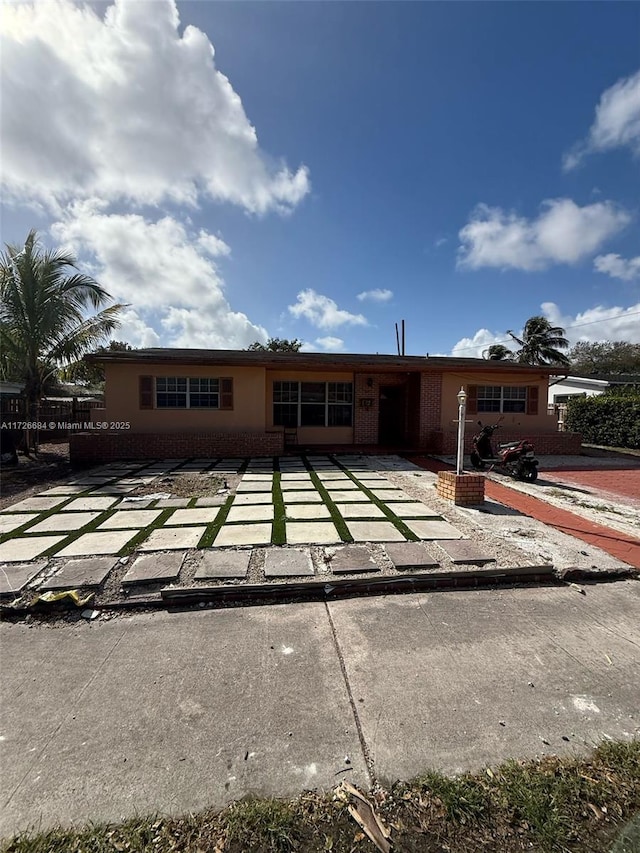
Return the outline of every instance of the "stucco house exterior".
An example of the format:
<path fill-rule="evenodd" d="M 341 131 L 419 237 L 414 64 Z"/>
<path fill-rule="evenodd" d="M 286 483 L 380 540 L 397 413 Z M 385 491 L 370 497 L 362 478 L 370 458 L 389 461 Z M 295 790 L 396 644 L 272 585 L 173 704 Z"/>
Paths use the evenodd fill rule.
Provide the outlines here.
<path fill-rule="evenodd" d="M 91 461 L 125 458 L 273 455 L 306 449 L 453 453 L 456 441 L 457 393 L 462 386 L 468 393 L 468 418 L 492 421 L 502 416 L 501 441 L 525 435 L 534 439 L 539 453 L 579 452 L 580 436 L 558 432 L 555 417 L 547 415 L 547 387 L 552 369 L 476 359 L 384 355 L 268 352 L 161 348 L 106 353 L 88 358 L 105 366 L 105 409 L 94 409 L 91 416 L 101 427 L 72 434 L 70 444 L 72 461 Z"/>

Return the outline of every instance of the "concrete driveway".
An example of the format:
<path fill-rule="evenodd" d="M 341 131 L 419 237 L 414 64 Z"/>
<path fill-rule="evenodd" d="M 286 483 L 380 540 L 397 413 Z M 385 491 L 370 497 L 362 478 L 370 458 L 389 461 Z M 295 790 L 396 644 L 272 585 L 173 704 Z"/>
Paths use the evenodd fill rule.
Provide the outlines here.
<path fill-rule="evenodd" d="M 580 753 L 605 738 L 628 739 L 640 733 L 640 582 L 628 581 L 587 587 L 584 597 L 571 588 L 527 588 L 456 592 L 185 613 L 136 615 L 110 622 L 51 626 L 0 623 L 3 664 L 1 747 L 2 762 L 0 834 L 7 835 L 28 826 L 125 817 L 156 810 L 173 813 L 225 804 L 248 793 L 288 796 L 307 788 L 330 789 L 345 776 L 361 786 L 408 777 L 434 767 L 450 773 L 496 763 L 508 757 L 527 758 L 546 753 Z"/>

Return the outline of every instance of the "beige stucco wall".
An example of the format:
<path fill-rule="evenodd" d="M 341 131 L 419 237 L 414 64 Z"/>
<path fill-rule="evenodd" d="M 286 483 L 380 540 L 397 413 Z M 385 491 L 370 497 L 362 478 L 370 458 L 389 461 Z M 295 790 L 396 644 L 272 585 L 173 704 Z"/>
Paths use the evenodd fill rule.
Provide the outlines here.
<path fill-rule="evenodd" d="M 117 363 L 106 365 L 105 408 L 102 420 L 110 422 L 130 422 L 132 432 L 146 432 L 259 431 L 265 431 L 265 369 L 261 367 L 234 368 L 213 366 L 153 364 L 144 365 Z M 169 377 L 214 378 L 232 377 L 233 381 L 234 397 L 233 410 L 189 409 L 139 409 L 139 376 Z"/>
<path fill-rule="evenodd" d="M 535 431 L 552 431 L 557 428 L 555 415 L 547 416 L 547 399 L 548 377 L 544 375 L 519 375 L 492 371 L 486 374 L 478 373 L 445 373 L 443 377 L 442 404 L 442 429 L 451 429 L 458 416 L 458 407 L 457 394 L 462 386 L 468 391 L 468 385 L 538 386 L 538 415 L 514 413 L 504 413 L 501 423 L 504 428 L 526 428 Z M 478 413 L 478 415 L 469 415 L 469 419 L 480 420 L 492 423 L 501 415 L 497 413 Z M 467 428 L 472 427 L 468 423 Z"/>
<path fill-rule="evenodd" d="M 268 370 L 266 378 L 265 417 L 268 428 L 279 429 L 273 426 L 273 381 L 328 382 L 354 382 L 354 372 L 315 372 L 286 370 L 282 371 Z M 353 444 L 353 427 L 300 427 L 297 432 L 299 445 L 310 444 Z"/>

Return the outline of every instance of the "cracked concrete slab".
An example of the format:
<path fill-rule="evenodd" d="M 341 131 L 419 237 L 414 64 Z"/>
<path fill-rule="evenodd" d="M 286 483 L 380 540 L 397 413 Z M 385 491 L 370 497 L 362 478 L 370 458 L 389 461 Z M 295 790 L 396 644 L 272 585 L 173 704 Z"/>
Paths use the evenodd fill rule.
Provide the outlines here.
<path fill-rule="evenodd" d="M 115 560 L 111 557 L 90 557 L 90 558 L 71 560 L 62 565 L 55 574 L 42 584 L 41 590 L 56 590 L 84 588 L 90 589 L 99 587 L 104 581 L 115 565 Z"/>
<path fill-rule="evenodd" d="M 6 564 L 0 567 L 0 598 L 12 598 L 23 590 L 31 580 L 40 572 L 44 569 L 47 564 L 47 559 L 36 562 L 13 564 Z"/>

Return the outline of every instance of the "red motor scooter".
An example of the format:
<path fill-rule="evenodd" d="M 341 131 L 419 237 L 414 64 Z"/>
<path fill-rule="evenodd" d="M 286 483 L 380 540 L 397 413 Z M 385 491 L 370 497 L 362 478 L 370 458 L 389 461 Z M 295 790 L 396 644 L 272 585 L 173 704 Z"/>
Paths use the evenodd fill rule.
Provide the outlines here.
<path fill-rule="evenodd" d="M 477 470 L 492 470 L 497 467 L 516 479 L 523 481 L 533 482 L 537 479 L 539 462 L 534 455 L 534 448 L 531 442 L 526 439 L 498 445 L 498 451 L 497 456 L 492 447 L 491 439 L 494 432 L 500 428 L 500 422 L 494 425 L 484 425 L 479 420 L 480 432 L 473 436 L 473 450 L 470 456 L 471 465 Z"/>

